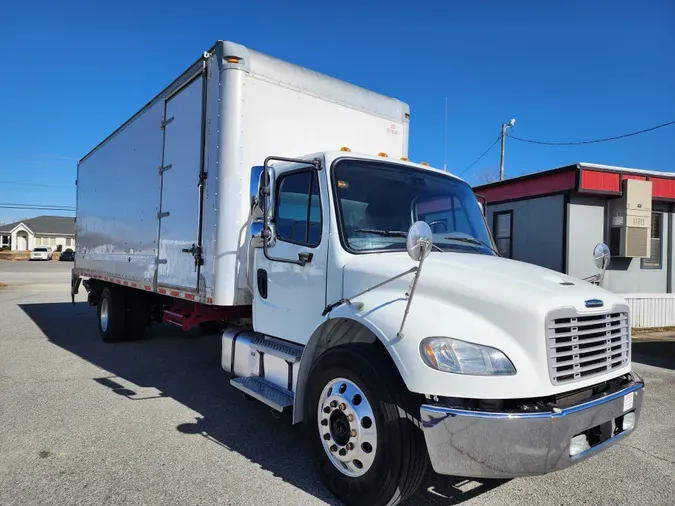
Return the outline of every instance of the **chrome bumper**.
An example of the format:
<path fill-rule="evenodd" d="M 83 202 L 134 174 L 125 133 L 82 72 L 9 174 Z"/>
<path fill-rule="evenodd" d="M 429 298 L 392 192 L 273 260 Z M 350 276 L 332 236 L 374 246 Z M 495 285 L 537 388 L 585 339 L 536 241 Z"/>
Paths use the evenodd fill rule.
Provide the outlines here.
<path fill-rule="evenodd" d="M 522 413 L 480 412 L 426 405 L 421 406 L 422 426 L 431 462 L 435 471 L 440 474 L 480 478 L 507 478 L 543 474 L 564 469 L 610 446 L 631 433 L 637 427 L 644 394 L 644 382 L 632 372 L 633 381 L 620 391 L 554 412 Z M 635 412 L 635 424 L 632 429 L 621 431 L 596 445 L 574 456 L 570 456 L 569 448 L 572 437 L 605 423 L 616 420 L 629 412 Z"/>

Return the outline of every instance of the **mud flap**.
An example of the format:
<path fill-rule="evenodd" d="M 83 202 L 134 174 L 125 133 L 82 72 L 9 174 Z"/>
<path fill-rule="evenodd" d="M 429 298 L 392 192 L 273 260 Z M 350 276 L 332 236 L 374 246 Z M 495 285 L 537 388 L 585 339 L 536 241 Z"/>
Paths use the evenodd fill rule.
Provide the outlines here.
<path fill-rule="evenodd" d="M 73 272 L 71 274 L 71 299 L 72 305 L 75 305 L 75 295 L 77 295 L 79 291 L 79 287 L 81 282 L 81 278 L 77 273 Z"/>

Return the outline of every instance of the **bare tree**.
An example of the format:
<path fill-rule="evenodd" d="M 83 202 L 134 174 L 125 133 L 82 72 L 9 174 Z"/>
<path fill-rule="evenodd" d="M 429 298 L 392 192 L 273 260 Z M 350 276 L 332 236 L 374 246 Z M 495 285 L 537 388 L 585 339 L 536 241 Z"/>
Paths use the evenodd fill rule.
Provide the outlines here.
<path fill-rule="evenodd" d="M 480 182 L 485 184 L 494 182 L 499 180 L 499 167 L 485 167 L 482 171 L 478 173 L 477 178 Z"/>

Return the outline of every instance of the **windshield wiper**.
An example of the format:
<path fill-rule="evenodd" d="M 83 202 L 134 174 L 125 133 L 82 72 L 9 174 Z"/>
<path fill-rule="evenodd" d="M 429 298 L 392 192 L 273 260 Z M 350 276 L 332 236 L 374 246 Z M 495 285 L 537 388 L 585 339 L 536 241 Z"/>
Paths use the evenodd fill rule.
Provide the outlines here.
<path fill-rule="evenodd" d="M 370 234 L 379 235 L 386 237 L 400 237 L 407 238 L 407 232 L 403 231 L 390 230 L 370 229 L 355 229 L 355 232 L 370 233 Z M 432 248 L 436 249 L 437 251 L 444 252 L 444 250 L 435 244 L 432 244 Z"/>
<path fill-rule="evenodd" d="M 373 229 L 369 229 L 355 229 L 355 232 L 370 233 L 370 234 L 379 235 L 387 237 L 407 237 L 407 232 L 403 231 L 389 230 Z"/>
<path fill-rule="evenodd" d="M 489 244 L 479 239 L 471 237 L 472 238 L 466 237 L 447 236 L 445 239 L 454 240 L 465 243 L 477 245 L 481 245 L 486 247 L 496 254 L 497 256 L 501 256 L 499 252 L 493 247 Z"/>

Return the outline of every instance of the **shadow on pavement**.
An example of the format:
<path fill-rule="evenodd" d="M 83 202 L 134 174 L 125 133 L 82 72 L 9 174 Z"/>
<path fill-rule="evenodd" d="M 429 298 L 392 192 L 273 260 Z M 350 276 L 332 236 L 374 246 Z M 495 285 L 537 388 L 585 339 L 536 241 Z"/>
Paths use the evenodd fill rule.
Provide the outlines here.
<path fill-rule="evenodd" d="M 632 360 L 639 363 L 668 369 L 675 370 L 675 340 L 646 340 L 634 340 L 632 344 Z"/>
<path fill-rule="evenodd" d="M 304 448 L 302 423 L 293 427 L 289 415 L 277 419 L 264 404 L 254 401 L 247 401 L 239 391 L 229 385 L 230 376 L 220 366 L 220 336 L 201 336 L 198 331 L 183 333 L 180 329 L 165 325 L 154 325 L 144 340 L 137 342 L 106 344 L 99 340 L 96 325 L 95 308 L 88 307 L 86 303 L 53 303 L 49 304 L 20 304 L 21 308 L 38 326 L 51 342 L 114 375 L 93 379 L 102 386 L 134 402 L 162 397 L 172 398 L 202 415 L 193 422 L 179 425 L 176 429 L 183 433 L 205 438 L 225 448 L 236 452 L 289 483 L 331 504 L 339 504 L 322 485 Z M 407 504 L 441 505 L 446 506 L 459 504 L 504 484 L 505 480 L 487 480 L 475 481 L 462 478 L 441 476 L 429 471 L 417 494 Z M 154 388 L 160 393 L 140 397 L 127 382 L 142 388 Z"/>

